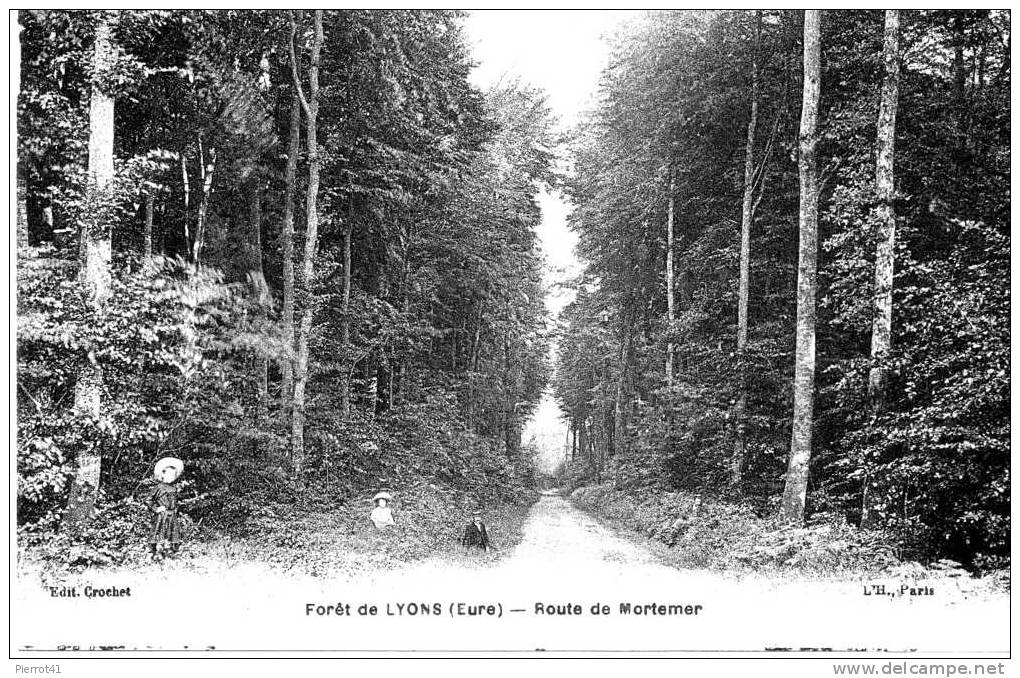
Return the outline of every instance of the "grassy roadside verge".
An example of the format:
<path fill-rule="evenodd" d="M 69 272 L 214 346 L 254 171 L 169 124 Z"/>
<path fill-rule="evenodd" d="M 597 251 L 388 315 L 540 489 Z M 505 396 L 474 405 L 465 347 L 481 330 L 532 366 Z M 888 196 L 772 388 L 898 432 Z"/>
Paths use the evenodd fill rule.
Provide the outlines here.
<path fill-rule="evenodd" d="M 489 566 L 505 558 L 522 539 L 525 519 L 538 494 L 529 492 L 522 501 L 487 505 L 482 512 L 495 548 L 485 554 L 465 555 L 458 542 L 469 518 L 457 494 L 440 487 L 425 485 L 394 491 L 393 511 L 397 526 L 385 531 L 376 530 L 367 517 L 372 507 L 367 501 L 332 507 L 304 508 L 292 505 L 268 505 L 247 520 L 242 529 L 229 532 L 196 528 L 176 558 L 155 563 L 145 548 L 147 520 L 141 518 L 132 529 L 130 544 L 119 551 L 117 560 L 106 565 L 72 566 L 48 548 L 19 533 L 18 567 L 20 576 L 38 576 L 50 582 L 63 581 L 84 573 L 179 569 L 211 573 L 247 564 L 265 564 L 274 574 L 334 578 L 345 578 L 397 568 L 433 557 L 461 561 L 472 566 Z"/>
<path fill-rule="evenodd" d="M 412 497 L 396 491 L 394 509 L 395 527 L 380 532 L 368 521 L 368 508 L 347 506 L 330 511 L 284 511 L 261 518 L 249 527 L 248 535 L 238 538 L 220 535 L 206 542 L 192 544 L 195 551 L 229 563 L 237 560 L 266 562 L 276 569 L 314 576 L 355 576 L 365 573 L 392 569 L 431 558 L 459 560 L 477 564 L 493 564 L 506 556 L 521 541 L 523 524 L 532 503 L 505 503 L 486 507 L 484 517 L 496 548 L 485 555 L 466 557 L 459 543 L 465 525 L 470 517 L 453 502 L 436 493 Z"/>
<path fill-rule="evenodd" d="M 578 488 L 568 496 L 570 501 L 608 526 L 653 540 L 663 548 L 654 549 L 666 564 L 679 568 L 716 570 L 741 575 L 758 575 L 780 578 L 817 579 L 850 579 L 873 576 L 896 577 L 905 579 L 946 578 L 968 581 L 976 587 L 992 593 L 1010 591 L 1009 570 L 1002 570 L 975 579 L 957 563 L 945 560 L 926 566 L 899 558 L 888 535 L 860 530 L 842 521 L 823 517 L 801 528 L 792 528 L 758 517 L 747 507 L 725 502 L 701 501 L 693 494 L 682 492 L 654 493 L 638 496 L 617 490 L 609 483 Z"/>

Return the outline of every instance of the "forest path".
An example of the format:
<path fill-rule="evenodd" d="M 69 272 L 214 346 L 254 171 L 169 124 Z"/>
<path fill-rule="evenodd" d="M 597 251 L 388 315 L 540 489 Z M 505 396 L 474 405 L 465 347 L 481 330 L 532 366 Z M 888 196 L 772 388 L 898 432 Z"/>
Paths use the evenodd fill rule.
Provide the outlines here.
<path fill-rule="evenodd" d="M 624 649 L 706 651 L 730 650 L 803 649 L 910 651 L 1007 651 L 1009 646 L 1009 596 L 988 597 L 982 590 L 968 590 L 968 581 L 944 578 L 934 581 L 910 581 L 891 578 L 848 581 L 826 581 L 730 574 L 703 570 L 679 569 L 665 564 L 655 550 L 662 548 L 638 535 L 611 530 L 560 496 L 544 495 L 529 513 L 521 543 L 495 566 L 481 567 L 481 560 L 437 558 L 403 569 L 394 592 L 410 596 L 429 590 L 442 591 L 462 602 L 501 601 L 513 640 L 529 639 L 535 648 L 620 650 Z M 865 596 L 865 585 L 884 584 L 889 592 L 899 593 L 901 585 L 932 588 L 933 595 Z M 645 611 L 647 605 L 679 606 L 670 614 L 663 608 Z M 593 605 L 608 606 L 609 614 L 592 615 Z"/>
<path fill-rule="evenodd" d="M 533 507 L 524 526 L 524 536 L 507 565 L 518 567 L 539 567 L 552 566 L 563 568 L 570 564 L 586 567 L 601 567 L 604 563 L 611 570 L 627 567 L 655 567 L 659 565 L 658 560 L 649 549 L 639 545 L 635 538 L 623 538 L 560 496 L 546 493 Z M 697 573 L 689 571 L 692 576 Z"/>
<path fill-rule="evenodd" d="M 865 581 L 808 581 L 679 569 L 661 563 L 656 546 L 641 537 L 609 529 L 559 496 L 544 496 L 529 510 L 522 541 L 511 552 L 486 555 L 455 550 L 405 567 L 374 569 L 356 576 L 336 570 L 318 577 L 282 571 L 254 560 L 228 562 L 210 558 L 131 570 L 111 570 L 82 575 L 75 580 L 80 597 L 55 597 L 39 586 L 21 586 L 11 598 L 20 625 L 11 632 L 13 647 L 122 647 L 126 649 L 311 650 L 443 650 L 760 651 L 768 649 L 917 652 L 1001 652 L 1009 649 L 1009 598 L 1005 595 L 990 597 L 959 580 L 908 582 L 891 578 Z M 863 596 L 864 585 L 883 584 L 892 592 L 904 584 L 933 587 L 933 596 Z M 85 587 L 131 587 L 130 597 L 85 598 Z M 493 541 L 499 546 L 500 525 L 491 525 Z"/>
<path fill-rule="evenodd" d="M 719 580 L 719 576 L 704 571 L 680 570 L 663 564 L 639 536 L 622 535 L 607 527 L 560 496 L 546 493 L 531 509 L 523 528 L 523 539 L 510 553 L 502 552 L 500 525 L 489 524 L 489 534 L 499 558 L 474 550 L 435 557 L 405 567 L 393 574 L 379 573 L 368 577 L 375 582 L 396 577 L 417 584 L 421 579 L 453 586 L 453 590 L 469 585 L 484 589 L 490 584 L 503 589 L 502 582 L 528 582 L 538 590 L 559 593 L 570 590 L 586 599 L 600 591 L 613 590 L 637 580 L 658 582 L 682 580 L 686 584 Z"/>

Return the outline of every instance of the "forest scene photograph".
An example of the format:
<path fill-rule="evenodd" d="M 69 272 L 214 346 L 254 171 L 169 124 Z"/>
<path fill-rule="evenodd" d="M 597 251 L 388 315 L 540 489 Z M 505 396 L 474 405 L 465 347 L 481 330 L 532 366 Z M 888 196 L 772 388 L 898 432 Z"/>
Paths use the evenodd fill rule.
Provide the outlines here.
<path fill-rule="evenodd" d="M 1010 416 L 1011 15 L 1009 10 L 484 10 L 396 9 L 66 10 L 12 10 L 11 116 L 12 380 L 11 543 L 12 653 L 119 651 L 817 652 L 1010 654 L 1011 535 Z"/>

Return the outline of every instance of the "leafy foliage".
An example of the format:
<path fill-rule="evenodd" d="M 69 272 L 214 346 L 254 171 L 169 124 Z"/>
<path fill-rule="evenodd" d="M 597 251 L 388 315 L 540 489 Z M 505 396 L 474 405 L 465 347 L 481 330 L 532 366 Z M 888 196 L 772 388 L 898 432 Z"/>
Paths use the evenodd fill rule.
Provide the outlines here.
<path fill-rule="evenodd" d="M 104 73 L 90 73 L 97 12 L 20 12 L 22 65 L 19 105 L 19 175 L 27 185 L 29 247 L 19 253 L 18 288 L 18 519 L 25 537 L 65 562 L 114 563 L 132 557 L 128 542 L 139 537 L 134 510 L 156 458 L 173 454 L 186 462 L 190 516 L 206 530 L 240 533 L 281 506 L 337 510 L 382 487 L 441 496 L 443 507 L 469 502 L 495 507 L 530 501 L 534 480 L 530 452 L 521 447 L 521 429 L 545 387 L 549 344 L 536 235 L 539 183 L 554 183 L 552 121 L 542 93 L 516 82 L 482 93 L 467 81 L 471 64 L 457 11 L 326 11 L 320 82 L 321 228 L 313 278 L 297 290 L 297 314 L 312 313 L 305 464 L 298 475 L 289 456 L 292 412 L 282 368 L 296 353 L 281 328 L 285 268 L 281 239 L 291 105 L 295 95 L 290 57 L 288 11 L 123 11 L 103 15 L 114 28 L 115 59 Z M 101 197 L 88 184 L 88 103 L 94 86 L 114 97 L 116 180 Z M 73 546 L 58 529 L 78 457 L 93 450 L 102 457 L 101 502 L 95 521 Z M 90 229 L 112 234 L 112 290 L 101 310 L 87 310 L 78 279 L 78 240 Z M 103 373 L 102 416 L 90 421 L 72 407 L 77 375 L 87 361 Z M 304 200 L 296 199 L 294 251 L 304 251 Z M 297 48 L 297 71 L 306 74 L 308 56 Z M 349 235 L 352 265 L 345 271 L 344 244 Z M 347 417 L 339 406 L 347 397 L 355 405 Z M 70 557 L 71 547 L 95 550 Z M 343 277 L 352 281 L 347 302 Z"/>
<path fill-rule="evenodd" d="M 568 310 L 554 387 L 579 439 L 570 475 L 575 483 L 610 476 L 620 488 L 694 491 L 738 500 L 766 517 L 774 512 L 790 442 L 791 371 L 796 293 L 797 195 L 797 96 L 800 84 L 800 12 L 763 11 L 755 177 L 761 192 L 751 233 L 749 343 L 742 357 L 736 351 L 738 233 L 754 39 L 752 12 L 657 12 L 621 35 L 602 83 L 602 100 L 575 138 L 576 172 L 566 185 L 577 206 L 573 221 L 587 265 Z M 876 234 L 875 135 L 882 66 L 882 12 L 826 11 L 823 20 L 821 250 L 817 352 L 819 372 L 809 509 L 859 522 L 867 484 L 881 525 L 915 558 L 949 558 L 978 566 L 1001 564 L 1009 551 L 1009 319 L 1008 16 L 1000 11 L 903 11 L 902 70 L 896 144 L 897 236 L 889 394 L 883 410 L 875 413 L 868 400 Z M 676 321 L 665 322 L 665 225 L 670 171 L 676 178 Z M 742 373 L 746 376 L 746 441 L 740 484 L 731 481 Z M 663 367 L 668 343 L 676 346 L 677 375 L 668 387 Z"/>
<path fill-rule="evenodd" d="M 757 516 L 749 507 L 727 502 L 703 501 L 701 495 L 685 491 L 654 494 L 641 499 L 603 484 L 578 489 L 571 496 L 572 500 L 603 518 L 639 531 L 674 548 L 678 566 L 725 569 L 731 571 L 754 571 L 774 575 L 792 572 L 836 577 L 845 572 L 878 574 L 899 567 L 902 554 L 889 535 L 881 532 L 862 532 L 837 516 L 819 514 L 805 528 L 792 528 Z"/>

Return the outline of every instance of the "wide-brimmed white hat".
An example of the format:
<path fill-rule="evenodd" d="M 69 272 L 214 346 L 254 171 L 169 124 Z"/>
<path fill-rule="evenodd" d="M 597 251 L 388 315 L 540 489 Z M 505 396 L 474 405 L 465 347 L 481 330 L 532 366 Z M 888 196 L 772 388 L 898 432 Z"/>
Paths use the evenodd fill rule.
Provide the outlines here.
<path fill-rule="evenodd" d="M 388 501 L 392 501 L 392 496 L 389 492 L 383 491 L 376 494 L 373 498 L 373 502 L 383 499 Z"/>
<path fill-rule="evenodd" d="M 170 457 L 165 457 L 156 462 L 154 469 L 154 475 L 157 479 L 162 480 L 163 471 L 168 468 L 174 470 L 173 480 L 180 476 L 184 468 L 184 462 L 178 458 Z"/>

